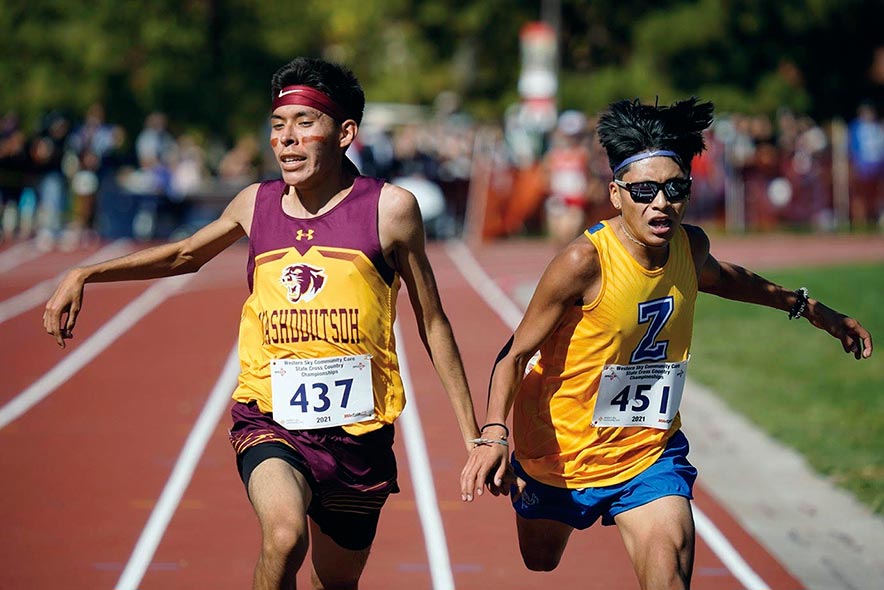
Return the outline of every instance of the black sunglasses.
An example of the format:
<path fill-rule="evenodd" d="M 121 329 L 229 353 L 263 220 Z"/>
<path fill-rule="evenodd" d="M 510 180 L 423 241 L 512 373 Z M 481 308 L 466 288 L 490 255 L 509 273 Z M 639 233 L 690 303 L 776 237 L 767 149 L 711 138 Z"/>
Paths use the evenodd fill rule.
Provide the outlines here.
<path fill-rule="evenodd" d="M 616 179 L 613 180 L 618 186 L 628 190 L 633 201 L 637 203 L 650 204 L 655 199 L 657 194 L 662 190 L 667 200 L 671 203 L 675 203 L 684 201 L 690 198 L 692 178 L 673 178 L 661 183 L 650 181 L 645 181 L 629 183 Z"/>

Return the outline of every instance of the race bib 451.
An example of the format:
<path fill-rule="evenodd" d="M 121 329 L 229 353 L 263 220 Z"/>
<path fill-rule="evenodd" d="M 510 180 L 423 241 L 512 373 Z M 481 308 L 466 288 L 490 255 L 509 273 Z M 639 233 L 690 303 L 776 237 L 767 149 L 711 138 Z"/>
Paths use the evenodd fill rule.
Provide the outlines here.
<path fill-rule="evenodd" d="M 593 415 L 592 426 L 634 426 L 668 430 L 678 411 L 684 387 L 688 360 L 675 363 L 658 363 L 623 365 L 606 365 L 603 370 Z"/>

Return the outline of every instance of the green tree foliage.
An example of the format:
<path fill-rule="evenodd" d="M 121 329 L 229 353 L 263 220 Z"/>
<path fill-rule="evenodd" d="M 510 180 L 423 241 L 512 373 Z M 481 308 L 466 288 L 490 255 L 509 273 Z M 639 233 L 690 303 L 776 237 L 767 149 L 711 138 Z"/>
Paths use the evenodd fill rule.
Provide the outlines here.
<path fill-rule="evenodd" d="M 418 0 L 344 0 L 295 4 L 250 0 L 160 0 L 128 2 L 96 0 L 87 6 L 70 0 L 7 0 L 0 8 L 0 112 L 16 111 L 26 123 L 35 124 L 41 113 L 58 107 L 81 115 L 92 102 L 104 102 L 109 118 L 137 131 L 148 111 L 165 110 L 180 128 L 192 128 L 229 138 L 251 129 L 267 112 L 270 75 L 295 55 L 318 55 L 348 64 L 359 75 L 371 100 L 428 103 L 442 90 L 454 90 L 487 116 L 497 116 L 503 98 L 514 100 L 518 58 L 518 28 L 536 16 L 534 2 L 444 0 L 429 2 Z"/>
<path fill-rule="evenodd" d="M 560 106 L 596 111 L 614 99 L 637 97 L 667 101 L 692 93 L 711 98 L 727 109 L 771 113 L 782 105 L 820 117 L 849 116 L 861 98 L 882 90 L 867 77 L 873 48 L 884 43 L 878 30 L 884 19 L 884 4 L 879 0 L 641 0 L 358 0 L 291 3 L 263 0 L 94 0 L 87 4 L 70 0 L 5 0 L 0 7 L 0 112 L 16 112 L 30 126 L 47 110 L 61 108 L 80 116 L 93 101 L 105 103 L 108 118 L 136 131 L 149 111 L 166 110 L 178 131 L 195 130 L 229 139 L 254 128 L 266 115 L 269 79 L 275 69 L 296 55 L 318 55 L 347 64 L 360 76 L 370 100 L 429 103 L 442 91 L 456 91 L 470 111 L 481 118 L 497 118 L 515 101 L 520 59 L 519 30 L 541 14 L 541 6 L 561 6 Z"/>
<path fill-rule="evenodd" d="M 884 89 L 870 81 L 868 72 L 875 48 L 884 45 L 879 23 L 884 22 L 884 2 L 873 0 L 698 0 L 617 3 L 607 0 L 564 0 L 564 11 L 576 17 L 563 19 L 567 26 L 575 25 L 582 30 L 564 32 L 565 47 L 564 96 L 578 107 L 593 111 L 618 98 L 659 96 L 662 101 L 693 93 L 713 100 L 724 110 L 771 114 L 782 106 L 821 118 L 850 115 L 860 100 L 881 95 Z M 597 21 L 610 23 L 608 31 L 601 31 Z"/>

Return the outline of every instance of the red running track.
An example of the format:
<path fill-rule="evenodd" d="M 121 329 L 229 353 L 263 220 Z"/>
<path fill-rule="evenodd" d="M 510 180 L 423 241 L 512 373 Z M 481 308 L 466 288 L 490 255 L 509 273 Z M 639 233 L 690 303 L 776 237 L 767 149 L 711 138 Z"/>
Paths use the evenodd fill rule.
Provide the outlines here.
<path fill-rule="evenodd" d="M 0 588 L 91 590 L 110 589 L 248 589 L 259 544 L 258 527 L 237 475 L 227 436 L 230 389 L 222 374 L 236 337 L 241 304 L 246 296 L 245 248 L 238 244 L 167 293 L 169 282 L 89 285 L 75 340 L 62 352 L 42 330 L 41 318 L 45 295 L 28 308 L 23 294 L 94 252 L 47 254 L 15 264 L 18 253 L 5 246 L 0 253 L 0 465 L 4 485 L 0 501 Z M 400 298 L 400 346 L 411 377 L 410 407 L 396 427 L 402 493 L 392 497 L 382 515 L 379 532 L 361 587 L 365 590 L 396 588 L 525 589 L 538 587 L 632 589 L 638 586 L 615 527 L 598 527 L 575 533 L 558 570 L 545 574 L 528 572 L 519 559 L 512 512 L 507 499 L 486 496 L 469 505 L 460 501 L 458 478 L 465 456 L 452 412 L 419 340 L 405 292 Z M 488 304 L 468 281 L 467 259 L 438 243 L 429 248 L 448 316 L 452 320 L 481 420 L 490 366 L 512 329 L 499 313 L 508 303 Z M 761 587 L 796 590 L 802 586 L 703 489 L 701 473 L 694 505 L 714 524 Z M 472 252 L 486 276 L 473 274 L 473 283 L 486 294 L 499 286 L 507 298 L 537 278 L 550 257 L 548 248 L 516 243 Z M 745 574 L 733 571 L 699 535 L 693 587 L 697 590 L 740 590 L 750 587 Z M 172 478 L 188 440 L 199 438 L 196 425 L 204 425 L 205 447 L 189 458 L 196 467 L 190 479 Z M 131 318 L 132 304 L 149 291 L 158 297 L 141 309 L 142 319 Z M 411 445 L 414 432 L 425 442 L 426 458 Z M 120 328 L 99 347 L 94 337 L 107 335 L 109 322 Z M 69 376 L 60 370 L 79 359 L 83 365 Z M 177 484 L 181 498 L 166 495 Z"/>

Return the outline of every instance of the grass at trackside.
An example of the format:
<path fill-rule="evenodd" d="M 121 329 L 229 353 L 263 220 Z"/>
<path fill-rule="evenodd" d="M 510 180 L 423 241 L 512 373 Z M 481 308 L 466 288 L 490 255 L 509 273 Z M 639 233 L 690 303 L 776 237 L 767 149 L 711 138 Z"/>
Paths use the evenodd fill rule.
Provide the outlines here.
<path fill-rule="evenodd" d="M 788 321 L 786 313 L 763 307 L 741 304 L 700 293 L 698 300 L 692 349 L 691 378 L 714 389 L 727 403 L 777 439 L 802 453 L 816 470 L 848 490 L 879 514 L 884 514 L 884 263 L 760 272 L 764 277 L 790 288 L 806 286 L 812 297 L 858 320 L 872 333 L 877 350 L 870 360 L 857 361 L 842 351 L 840 342 L 802 320 Z"/>

